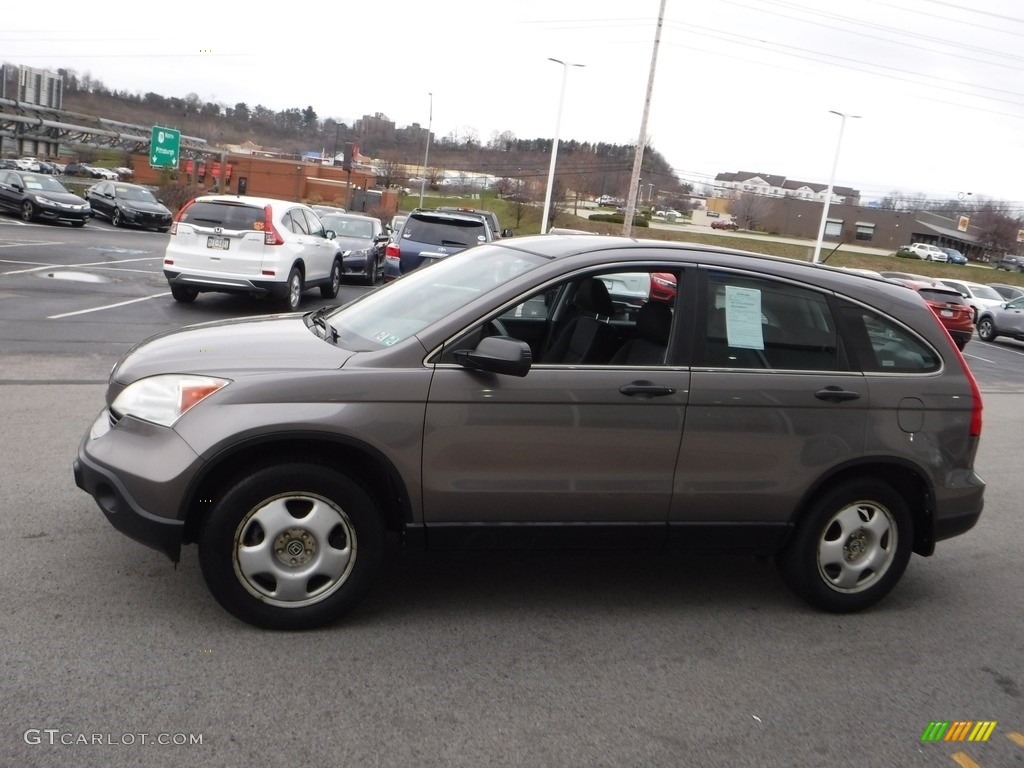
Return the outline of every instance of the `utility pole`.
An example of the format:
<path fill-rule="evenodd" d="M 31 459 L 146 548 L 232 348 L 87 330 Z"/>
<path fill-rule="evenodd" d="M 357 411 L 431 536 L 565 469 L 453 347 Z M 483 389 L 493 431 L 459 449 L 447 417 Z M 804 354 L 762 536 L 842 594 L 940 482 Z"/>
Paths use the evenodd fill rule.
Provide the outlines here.
<path fill-rule="evenodd" d="M 644 107 L 631 177 L 629 193 L 627 197 L 626 211 L 622 235 L 627 237 L 631 235 L 633 219 L 635 214 L 641 168 L 646 143 L 647 125 L 655 75 L 657 58 L 666 4 L 666 0 L 661 0 L 660 5 Z"/>

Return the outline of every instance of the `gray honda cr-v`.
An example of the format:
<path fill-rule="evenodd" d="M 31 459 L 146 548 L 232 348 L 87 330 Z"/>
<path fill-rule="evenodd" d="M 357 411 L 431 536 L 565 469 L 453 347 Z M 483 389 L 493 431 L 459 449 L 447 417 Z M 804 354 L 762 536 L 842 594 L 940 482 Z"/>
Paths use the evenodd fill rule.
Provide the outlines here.
<path fill-rule="evenodd" d="M 183 543 L 197 543 L 203 576 L 216 599 L 237 617 L 263 627 L 300 628 L 329 624 L 355 605 L 371 584 L 390 531 L 413 547 L 736 549 L 775 556 L 782 578 L 801 598 L 827 611 L 855 611 L 875 603 L 893 589 L 913 554 L 931 555 L 937 542 L 970 530 L 982 512 L 984 483 L 972 468 L 981 430 L 982 401 L 975 380 L 948 334 L 915 290 L 823 266 L 686 244 L 571 235 L 529 237 L 478 246 L 432 264 L 340 308 L 196 325 L 148 339 L 131 350 L 111 372 L 106 405 L 84 438 L 75 465 L 75 477 L 117 529 L 177 560 Z M 658 293 L 615 292 L 645 273 L 658 276 Z"/>

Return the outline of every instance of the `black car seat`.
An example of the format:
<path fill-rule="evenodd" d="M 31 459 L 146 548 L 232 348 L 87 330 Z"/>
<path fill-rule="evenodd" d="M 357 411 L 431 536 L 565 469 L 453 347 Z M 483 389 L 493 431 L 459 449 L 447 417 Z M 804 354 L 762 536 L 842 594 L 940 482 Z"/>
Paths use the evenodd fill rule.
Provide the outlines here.
<path fill-rule="evenodd" d="M 585 278 L 577 287 L 573 300 L 577 314 L 560 331 L 545 356 L 543 362 L 563 364 L 606 364 L 618 347 L 619 337 L 614 328 L 600 317 L 610 318 L 614 313 L 614 305 L 604 282 L 595 278 Z"/>
<path fill-rule="evenodd" d="M 625 343 L 612 357 L 611 364 L 634 365 L 659 365 L 665 362 L 667 348 L 672 322 L 672 312 L 668 304 L 658 301 L 648 301 L 638 312 L 636 320 L 636 336 Z"/>

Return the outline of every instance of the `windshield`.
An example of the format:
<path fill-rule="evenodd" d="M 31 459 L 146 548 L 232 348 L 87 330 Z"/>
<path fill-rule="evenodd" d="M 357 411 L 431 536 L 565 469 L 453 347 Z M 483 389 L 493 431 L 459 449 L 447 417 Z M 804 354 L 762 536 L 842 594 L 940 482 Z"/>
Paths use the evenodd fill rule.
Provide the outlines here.
<path fill-rule="evenodd" d="M 363 239 L 373 239 L 373 222 L 367 219 L 358 217 L 335 215 L 324 215 L 320 217 L 326 229 L 333 230 L 340 237 L 349 237 Z"/>
<path fill-rule="evenodd" d="M 153 194 L 147 190 L 139 187 L 117 186 L 115 188 L 117 197 L 128 200 L 156 203 L 157 201 Z"/>
<path fill-rule="evenodd" d="M 414 271 L 386 286 L 336 310 L 329 316 L 330 322 L 338 334 L 338 343 L 346 348 L 365 351 L 391 346 L 419 332 L 481 296 L 520 275 L 545 263 L 546 259 L 517 251 L 480 245 Z"/>
<path fill-rule="evenodd" d="M 402 236 L 403 240 L 407 239 L 419 243 L 437 246 L 459 246 L 468 247 L 477 243 L 479 237 L 484 235 L 486 224 L 481 220 L 467 220 L 425 216 L 411 216 L 406 222 Z"/>
<path fill-rule="evenodd" d="M 972 285 L 971 290 L 977 298 L 995 300 L 1000 302 L 1004 301 L 1002 297 L 996 290 L 984 285 Z"/>
<path fill-rule="evenodd" d="M 24 174 L 22 178 L 26 190 L 68 193 L 68 190 L 56 180 L 48 176 L 40 176 Z"/>

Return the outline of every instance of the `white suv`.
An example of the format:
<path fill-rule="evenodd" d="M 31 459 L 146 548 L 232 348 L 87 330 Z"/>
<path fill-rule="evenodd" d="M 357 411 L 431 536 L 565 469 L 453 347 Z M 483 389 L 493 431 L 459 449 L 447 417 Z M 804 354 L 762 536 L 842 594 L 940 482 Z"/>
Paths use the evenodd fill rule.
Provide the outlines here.
<path fill-rule="evenodd" d="M 298 310 L 303 290 L 318 286 L 323 298 L 334 298 L 339 290 L 342 271 L 342 250 L 311 208 L 302 204 L 275 199 L 243 196 L 215 195 L 195 198 L 180 210 L 172 225 L 164 261 L 164 273 L 176 301 L 190 303 L 202 292 L 221 292 L 270 295 L 284 302 L 290 311 Z"/>
<path fill-rule="evenodd" d="M 938 262 L 948 262 L 948 254 L 937 246 L 923 243 L 913 243 L 912 245 L 904 247 L 903 249 L 914 253 L 922 260 Z"/>

